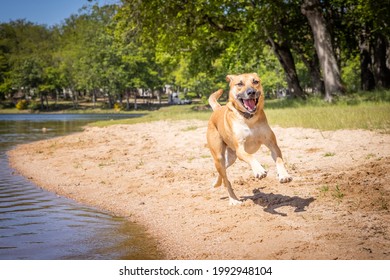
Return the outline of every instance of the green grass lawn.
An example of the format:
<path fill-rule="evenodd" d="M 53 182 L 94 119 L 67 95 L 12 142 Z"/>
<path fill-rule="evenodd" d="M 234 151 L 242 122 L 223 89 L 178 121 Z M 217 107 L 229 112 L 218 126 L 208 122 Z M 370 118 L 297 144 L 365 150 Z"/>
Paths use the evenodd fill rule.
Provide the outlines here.
<path fill-rule="evenodd" d="M 388 133 L 390 132 L 390 104 L 370 104 L 366 103 L 352 106 L 344 105 L 339 105 L 316 107 L 311 106 L 294 108 L 274 109 L 270 109 L 266 110 L 268 120 L 271 125 L 279 125 L 283 127 L 295 127 L 314 128 L 322 130 L 354 129 L 383 130 Z"/>
<path fill-rule="evenodd" d="M 319 98 L 310 98 L 306 100 L 285 99 L 271 100 L 266 100 L 265 105 L 265 111 L 269 122 L 271 126 L 312 128 L 323 130 L 352 129 L 381 130 L 379 131 L 390 134 L 390 91 L 371 92 L 357 93 L 342 97 L 333 103 L 328 103 Z M 186 105 L 164 106 L 152 105 L 151 110 L 121 111 L 120 113 L 127 114 L 142 114 L 142 117 L 131 118 L 111 121 L 101 121 L 90 124 L 96 126 L 106 126 L 116 124 L 130 124 L 163 120 L 186 120 L 191 119 L 208 120 L 211 114 L 211 110 L 208 106 L 200 105 Z M 90 108 L 86 107 L 82 110 L 62 110 L 61 113 L 119 113 L 113 109 Z M 0 113 L 21 113 L 14 109 L 9 110 L 0 110 Z"/>
<path fill-rule="evenodd" d="M 283 127 L 295 127 L 314 128 L 322 130 L 353 129 L 381 130 L 390 134 L 390 91 L 380 91 L 371 93 L 358 93 L 351 95 L 342 97 L 338 100 L 330 104 L 318 98 L 312 98 L 306 101 L 298 100 L 272 100 L 266 104 L 266 114 L 271 125 L 279 125 Z"/>
<path fill-rule="evenodd" d="M 380 130 L 386 133 L 390 133 L 390 91 L 366 94 L 355 94 L 351 96 L 344 97 L 334 103 L 330 104 L 318 98 L 311 98 L 305 101 L 299 100 L 266 100 L 265 107 L 265 111 L 269 122 L 271 126 L 313 128 L 323 130 L 354 129 Z M 92 124 L 96 126 L 105 126 L 115 124 L 130 124 L 162 120 L 180 120 L 191 119 L 208 120 L 211 113 L 211 109 L 205 109 L 205 106 L 183 105 L 164 107 L 154 111 L 134 111 L 137 113 L 145 114 L 144 117 L 113 121 L 103 121 Z"/>

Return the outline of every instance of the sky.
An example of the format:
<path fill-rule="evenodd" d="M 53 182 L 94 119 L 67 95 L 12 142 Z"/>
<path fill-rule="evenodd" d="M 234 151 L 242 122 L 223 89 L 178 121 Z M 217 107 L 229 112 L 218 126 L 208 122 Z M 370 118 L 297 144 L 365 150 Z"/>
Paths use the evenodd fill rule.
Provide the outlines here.
<path fill-rule="evenodd" d="M 66 18 L 73 14 L 77 14 L 80 8 L 86 5 L 97 2 L 95 1 L 89 2 L 86 0 L 0 0 L 0 23 L 9 22 L 10 20 L 25 19 L 28 21 L 38 24 L 42 24 L 50 26 L 63 23 Z M 119 0 L 96 0 L 100 5 L 117 3 Z"/>

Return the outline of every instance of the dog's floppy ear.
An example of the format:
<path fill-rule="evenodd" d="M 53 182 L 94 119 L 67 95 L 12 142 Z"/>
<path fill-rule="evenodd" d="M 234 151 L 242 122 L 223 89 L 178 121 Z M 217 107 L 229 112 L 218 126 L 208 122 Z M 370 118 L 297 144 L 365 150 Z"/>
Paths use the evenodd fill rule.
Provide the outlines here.
<path fill-rule="evenodd" d="M 234 79 L 235 75 L 227 75 L 226 77 L 226 81 L 230 83 L 230 82 Z"/>

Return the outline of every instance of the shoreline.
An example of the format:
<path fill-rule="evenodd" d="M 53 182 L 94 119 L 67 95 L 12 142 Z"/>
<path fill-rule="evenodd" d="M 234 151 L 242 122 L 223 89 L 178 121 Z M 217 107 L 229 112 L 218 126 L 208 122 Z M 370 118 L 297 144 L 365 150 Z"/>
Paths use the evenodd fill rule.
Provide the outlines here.
<path fill-rule="evenodd" d="M 212 189 L 211 185 L 216 175 L 212 159 L 206 146 L 207 121 L 187 120 L 183 121 L 165 121 L 128 125 L 116 125 L 102 128 L 88 127 L 82 132 L 62 137 L 21 145 L 8 153 L 11 166 L 25 177 L 44 189 L 126 218 L 143 226 L 156 241 L 159 249 L 167 259 L 390 259 L 390 192 L 388 171 L 390 166 L 390 135 L 361 130 L 326 131 L 298 128 L 273 128 L 293 181 L 288 184 L 278 184 L 276 176 L 275 166 L 267 149 L 262 147 L 256 156 L 269 172 L 267 177 L 261 180 L 253 180 L 251 170 L 239 160 L 228 170 L 236 195 L 247 198 L 242 206 L 229 206 L 225 188 Z"/>

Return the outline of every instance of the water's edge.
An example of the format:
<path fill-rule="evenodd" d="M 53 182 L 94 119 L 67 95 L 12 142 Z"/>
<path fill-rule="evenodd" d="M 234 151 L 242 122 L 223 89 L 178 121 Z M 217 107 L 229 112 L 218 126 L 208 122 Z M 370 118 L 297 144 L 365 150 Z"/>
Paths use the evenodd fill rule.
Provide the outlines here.
<path fill-rule="evenodd" d="M 162 254 L 157 249 L 156 242 L 149 237 L 142 226 L 130 222 L 122 217 L 118 217 L 103 210 L 80 204 L 74 200 L 62 197 L 41 188 L 22 176 L 20 172 L 11 166 L 7 151 L 17 148 L 17 145 L 82 131 L 82 127 L 95 120 L 87 119 L 77 123 L 71 122 L 78 117 L 71 115 L 72 121 L 67 120 L 65 115 L 58 115 L 53 120 L 43 115 L 26 116 L 12 115 L 8 121 L 6 116 L 0 114 L 0 236 L 0 259 L 16 260 L 21 259 L 161 259 Z M 33 116 L 38 116 L 36 120 Z"/>

